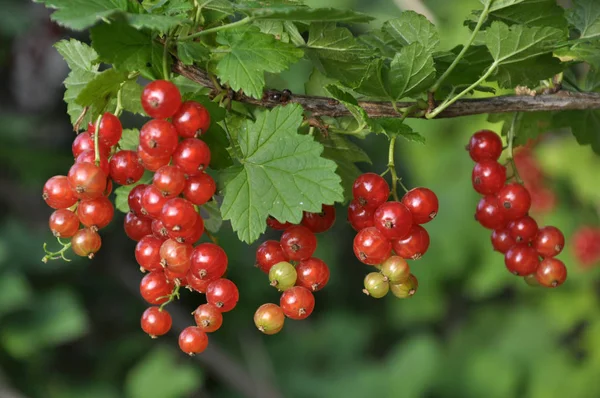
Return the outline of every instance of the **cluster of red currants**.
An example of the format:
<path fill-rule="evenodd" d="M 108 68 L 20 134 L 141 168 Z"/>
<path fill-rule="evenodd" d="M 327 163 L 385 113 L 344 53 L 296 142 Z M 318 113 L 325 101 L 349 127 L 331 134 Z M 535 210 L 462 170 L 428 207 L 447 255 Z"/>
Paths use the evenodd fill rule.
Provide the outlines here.
<path fill-rule="evenodd" d="M 299 226 L 288 223 L 280 223 L 276 219 L 269 217 L 266 222 L 272 229 L 284 231 L 279 241 L 267 240 L 258 247 L 256 254 L 256 266 L 262 271 L 268 275 L 271 285 L 281 291 L 280 304 L 266 303 L 259 307 L 255 313 L 254 320 L 256 327 L 265 334 L 270 335 L 278 333 L 284 326 L 285 317 L 296 320 L 306 319 L 313 311 L 315 304 L 315 299 L 313 293 L 325 287 L 330 277 L 330 271 L 326 263 L 320 259 L 313 256 L 317 246 L 317 239 L 315 234 L 324 232 L 331 228 L 335 221 L 335 207 L 323 204 L 321 213 L 311 213 L 305 212 Z"/>
<path fill-rule="evenodd" d="M 582 226 L 572 235 L 573 253 L 583 268 L 589 268 L 600 263 L 600 228 L 591 226 Z"/>
<path fill-rule="evenodd" d="M 503 150 L 502 142 L 499 136 L 492 131 L 482 130 L 472 136 L 467 148 L 471 157 L 476 163 L 472 173 L 472 183 L 475 190 L 483 196 L 476 208 L 475 219 L 484 227 L 493 230 L 491 237 L 492 244 L 495 250 L 505 255 L 505 265 L 510 272 L 519 276 L 523 276 L 528 284 L 556 287 L 562 284 L 568 275 L 564 263 L 554 257 L 562 251 L 565 241 L 564 236 L 558 228 L 551 226 L 539 228 L 537 222 L 528 214 L 531 206 L 531 195 L 526 187 L 516 182 L 507 182 L 506 167 L 498 162 Z"/>
<path fill-rule="evenodd" d="M 358 177 L 353 184 L 353 200 L 348 207 L 348 219 L 353 228 L 358 231 L 353 244 L 354 253 L 360 262 L 378 267 L 381 271 L 369 273 L 364 280 L 364 293 L 375 298 L 384 297 L 390 289 L 394 295 L 401 298 L 410 297 L 416 292 L 418 285 L 416 277 L 410 273 L 408 265 L 405 259 L 418 260 L 426 253 L 430 242 L 429 234 L 422 225 L 434 219 L 437 214 L 439 206 L 437 197 L 433 191 L 423 187 L 415 188 L 407 192 L 401 200 L 388 201 L 390 194 L 390 188 L 383 177 L 374 173 L 365 173 Z"/>

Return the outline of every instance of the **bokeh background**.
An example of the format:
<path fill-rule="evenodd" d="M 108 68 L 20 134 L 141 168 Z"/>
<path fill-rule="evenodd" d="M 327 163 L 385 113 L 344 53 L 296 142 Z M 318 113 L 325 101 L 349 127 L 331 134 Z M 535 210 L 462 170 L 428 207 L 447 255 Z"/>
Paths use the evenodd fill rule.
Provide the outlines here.
<path fill-rule="evenodd" d="M 252 266 L 257 243 L 249 247 L 239 242 L 226 224 L 218 237 L 231 258 L 229 275 L 241 288 L 239 307 L 226 315 L 223 328 L 212 336 L 208 351 L 192 359 L 182 354 L 177 347 L 177 333 L 193 322 L 190 312 L 203 301 L 200 295 L 186 294 L 173 306 L 174 332 L 157 340 L 150 340 L 139 328 L 139 318 L 146 306 L 138 294 L 139 275 L 133 254 L 134 244 L 122 231 L 122 213 L 102 232 L 103 248 L 94 260 L 41 263 L 43 241 L 55 243 L 46 225 L 51 211 L 41 199 L 42 184 L 54 174 L 65 174 L 72 162 L 70 145 L 74 136 L 66 112 L 61 83 L 69 70 L 51 44 L 67 36 L 87 40 L 87 33 L 65 32 L 50 22 L 45 7 L 25 0 L 3 0 L 0 13 L 0 398 L 47 398 L 308 397 L 356 398 L 369 397 L 540 397 L 600 397 L 600 271 L 591 264 L 581 265 L 574 254 L 571 236 L 584 225 L 599 225 L 600 193 L 600 159 L 587 147 L 579 147 L 572 136 L 563 132 L 548 133 L 531 152 L 543 171 L 542 184 L 553 196 L 549 210 L 535 213 L 541 225 L 557 225 L 567 234 L 567 247 L 560 257 L 568 266 L 569 280 L 558 290 L 531 288 L 505 270 L 502 256 L 492 251 L 489 236 L 472 218 L 477 199 L 470 182 L 472 162 L 463 148 L 470 134 L 481 128 L 498 128 L 481 116 L 450 120 L 408 122 L 427 138 L 427 146 L 401 141 L 397 155 L 398 170 L 409 186 L 428 186 L 439 195 L 441 206 L 437 220 L 427 225 L 432 245 L 424 258 L 410 263 L 421 284 L 415 297 L 404 301 L 390 296 L 377 301 L 361 294 L 363 276 L 370 270 L 355 259 L 351 249 L 354 233 L 346 222 L 346 209 L 339 205 L 335 228 L 319 237 L 318 255 L 329 264 L 333 275 L 326 289 L 318 293 L 315 313 L 303 322 L 288 321 L 280 335 L 262 336 L 254 327 L 251 316 L 260 304 L 279 300 L 264 275 Z M 462 22 L 469 12 L 481 4 L 476 0 L 446 1 L 328 0 L 326 5 L 365 11 L 383 20 L 399 15 L 402 7 L 418 7 L 437 23 L 446 49 L 469 34 Z M 382 135 L 359 142 L 373 158 L 373 166 L 363 164 L 365 170 L 383 171 L 387 160 L 387 141 Z M 300 92 L 308 70 L 302 64 L 282 76 L 294 92 Z M 124 125 L 141 125 L 139 120 L 124 118 Z M 323 6 L 323 1 L 313 0 L 306 3 Z"/>

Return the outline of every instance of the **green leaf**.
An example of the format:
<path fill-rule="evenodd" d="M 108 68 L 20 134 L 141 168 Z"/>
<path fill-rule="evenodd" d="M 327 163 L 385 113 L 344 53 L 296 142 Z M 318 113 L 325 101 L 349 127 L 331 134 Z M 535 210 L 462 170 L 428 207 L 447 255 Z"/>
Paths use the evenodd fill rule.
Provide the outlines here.
<path fill-rule="evenodd" d="M 122 136 L 118 143 L 120 149 L 124 150 L 128 150 L 137 151 L 139 144 L 139 129 L 123 129 Z"/>
<path fill-rule="evenodd" d="M 568 25 L 565 16 L 565 10 L 557 4 L 555 0 L 525 0 L 518 3 L 501 8 L 491 12 L 483 26 L 485 28 L 495 21 L 499 21 L 511 25 L 540 26 L 553 27 L 561 30 L 566 31 Z M 472 30 L 475 27 L 481 11 L 474 13 L 474 18 L 466 22 Z"/>
<path fill-rule="evenodd" d="M 202 140 L 210 147 L 211 155 L 210 168 L 217 170 L 224 169 L 233 165 L 233 162 L 227 149 L 229 146 L 229 142 L 226 133 L 221 126 L 215 122 L 211 122 L 209 129 L 202 136 Z"/>
<path fill-rule="evenodd" d="M 555 119 L 558 125 L 564 127 L 570 127 L 573 134 L 580 145 L 590 145 L 592 149 L 596 154 L 600 155 L 600 134 L 598 133 L 600 130 L 600 111 L 596 110 L 585 110 L 581 111 L 565 111 L 558 114 Z"/>
<path fill-rule="evenodd" d="M 327 77 L 322 73 L 318 69 L 314 68 L 308 80 L 304 85 L 305 89 L 305 93 L 308 95 L 325 96 L 329 95 L 325 87 L 336 82 L 336 80 Z"/>
<path fill-rule="evenodd" d="M 600 37 L 600 3 L 595 0 L 573 0 L 573 6 L 567 11 L 567 18 L 572 25 L 580 32 L 580 38 L 588 39 Z"/>
<path fill-rule="evenodd" d="M 290 40 L 289 35 L 285 30 L 283 21 L 273 20 L 257 20 L 252 23 L 259 28 L 262 33 L 273 35 L 276 39 L 288 44 Z"/>
<path fill-rule="evenodd" d="M 205 229 L 214 234 L 218 233 L 222 225 L 223 220 L 222 219 L 220 210 L 217 201 L 213 200 L 201 206 L 201 211 L 204 222 Z"/>
<path fill-rule="evenodd" d="M 127 80 L 127 72 L 120 72 L 113 68 L 111 68 L 96 75 L 81 91 L 75 100 L 79 105 L 86 106 L 90 106 L 95 105 L 100 107 L 107 102 L 110 97 L 115 97 L 122 83 Z"/>
<path fill-rule="evenodd" d="M 600 68 L 600 41 L 596 40 L 589 42 L 578 42 L 569 48 L 557 50 L 556 55 L 567 60 L 584 61 L 597 68 Z"/>
<path fill-rule="evenodd" d="M 404 97 L 409 97 L 423 92 L 427 89 L 434 83 L 436 71 L 435 71 L 433 58 L 429 52 L 419 43 L 413 43 L 401 49 L 394 58 L 391 63 L 388 77 L 390 97 L 394 102 Z"/>
<path fill-rule="evenodd" d="M 536 139 L 539 135 L 549 131 L 556 126 L 553 120 L 555 113 L 551 112 L 527 112 L 525 113 L 520 113 L 515 123 L 515 145 L 525 145 L 530 140 Z M 508 114 L 492 114 L 488 116 L 488 121 L 493 123 L 500 122 L 504 122 L 502 129 L 502 134 L 506 136 L 507 135 L 513 121 L 514 113 Z"/>
<path fill-rule="evenodd" d="M 413 11 L 404 11 L 399 18 L 385 22 L 382 29 L 401 46 L 407 46 L 413 43 L 420 43 L 426 53 L 430 53 L 435 50 L 439 43 L 439 36 L 436 27 L 424 16 Z"/>
<path fill-rule="evenodd" d="M 265 220 L 269 214 L 282 222 L 299 223 L 302 217 L 303 211 L 316 212 L 320 211 L 322 204 L 332 204 L 343 199 L 339 176 L 335 175 L 336 163 L 321 157 L 323 147 L 310 136 L 297 134 L 297 130 L 303 120 L 303 110 L 301 106 L 294 104 L 267 111 L 257 111 L 256 122 L 246 121 L 246 128 L 239 131 L 238 140 L 242 155 L 241 162 L 243 167 L 234 169 L 236 174 L 231 175 L 225 186 L 224 200 L 221 209 L 224 220 L 231 220 L 232 226 L 242 241 L 249 243 L 257 239 L 266 227 Z"/>
<path fill-rule="evenodd" d="M 221 81 L 227 83 L 235 90 L 243 90 L 245 94 L 255 98 L 261 98 L 265 83 L 264 72 L 279 73 L 286 69 L 301 58 L 303 54 L 301 50 L 290 44 L 278 41 L 273 36 L 262 33 L 254 25 L 234 30 L 217 32 L 217 42 L 222 45 L 218 50 L 226 53 L 217 63 L 217 74 Z"/>
<path fill-rule="evenodd" d="M 384 133 L 391 137 L 394 136 L 398 136 L 412 142 L 417 142 L 423 144 L 425 143 L 425 138 L 418 133 L 414 131 L 411 127 L 407 125 L 401 120 L 397 118 L 380 118 L 376 119 L 372 119 L 373 123 L 377 125 L 379 130 Z"/>
<path fill-rule="evenodd" d="M 83 30 L 93 25 L 99 20 L 107 18 L 119 11 L 127 11 L 127 0 L 34 0 L 34 2 L 42 3 L 51 8 L 56 9 L 51 16 L 52 20 L 63 26 L 73 30 Z"/>
<path fill-rule="evenodd" d="M 202 9 L 206 9 L 220 12 L 226 14 L 233 14 L 234 12 L 231 2 L 226 0 L 197 0 L 198 7 Z"/>
<path fill-rule="evenodd" d="M 365 110 L 358 105 L 358 101 L 350 94 L 340 89 L 334 85 L 329 85 L 324 88 L 333 98 L 341 102 L 352 115 L 360 126 L 367 126 L 370 120 Z"/>
<path fill-rule="evenodd" d="M 185 18 L 165 15 L 147 14 L 127 14 L 126 18 L 130 25 L 139 30 L 145 28 L 162 32 L 166 32 L 175 27 L 180 26 L 190 21 Z"/>
<path fill-rule="evenodd" d="M 485 31 L 485 43 L 495 61 L 495 63 L 499 65 L 522 61 L 540 55 L 552 52 L 558 42 L 565 38 L 565 33 L 561 30 L 549 27 L 533 27 L 529 28 L 521 25 L 515 25 L 510 27 L 503 23 L 498 22 L 494 22 L 489 29 Z"/>
<path fill-rule="evenodd" d="M 271 8 L 265 7 L 261 7 L 253 10 L 249 13 L 253 18 L 260 19 L 266 19 L 301 22 L 327 22 L 350 23 L 365 23 L 373 20 L 374 18 L 362 13 L 357 12 L 350 10 L 342 10 L 331 8 L 310 8 L 303 6 L 286 6 L 284 7 L 275 7 Z"/>
<path fill-rule="evenodd" d="M 136 364 L 127 375 L 125 383 L 125 388 L 127 397 L 132 398 L 144 398 L 152 396 L 164 398 L 176 398 L 184 396 L 189 396 L 201 386 L 202 380 L 201 374 L 198 367 L 189 362 L 188 363 L 182 362 L 180 356 L 172 348 L 157 346 Z"/>
<path fill-rule="evenodd" d="M 186 41 L 178 43 L 177 48 L 177 55 L 179 59 L 186 65 L 191 65 L 195 62 L 204 61 L 208 60 L 210 53 L 209 49 L 202 44 L 198 42 L 189 41 Z"/>
<path fill-rule="evenodd" d="M 147 184 L 152 181 L 153 173 L 146 171 L 143 176 L 138 182 L 133 184 L 119 187 L 114 190 L 115 196 L 115 208 L 121 212 L 126 213 L 130 211 L 128 203 L 128 196 L 132 189 L 136 186 L 142 184 Z"/>
<path fill-rule="evenodd" d="M 297 46 L 303 46 L 305 45 L 305 41 L 298 29 L 294 23 L 290 21 L 284 21 L 283 23 L 285 30 L 288 35 L 290 39 L 290 42 Z"/>
<path fill-rule="evenodd" d="M 508 7 L 521 3 L 526 0 L 480 0 L 480 1 L 483 5 L 487 4 L 491 2 L 491 5 L 489 9 L 490 12 L 496 11 Z"/>
<path fill-rule="evenodd" d="M 141 95 L 143 91 L 143 87 L 134 80 L 129 80 L 121 87 L 121 102 L 123 109 L 129 112 L 134 114 L 145 115 L 145 112 L 141 104 Z"/>
<path fill-rule="evenodd" d="M 21 273 L 11 272 L 3 272 L 0 281 L 0 318 L 7 314 L 20 309 L 27 305 L 33 299 L 32 289 L 28 281 Z"/>
<path fill-rule="evenodd" d="M 516 63 L 510 63 L 499 67 L 497 73 L 488 80 L 497 80 L 500 87 L 507 88 L 513 88 L 519 85 L 531 87 L 537 86 L 541 80 L 547 79 L 561 72 L 564 68 L 559 59 L 552 56 L 552 54 L 545 54 L 532 58 L 530 58 L 524 61 Z"/>
<path fill-rule="evenodd" d="M 64 100 L 67 104 L 67 111 L 71 119 L 71 123 L 75 124 L 78 118 L 83 111 L 83 107 L 75 102 L 80 93 L 87 85 L 98 74 L 98 65 L 93 64 L 98 54 L 89 46 L 76 40 L 72 39 L 68 41 L 62 40 L 54 45 L 57 50 L 65 60 L 71 70 L 64 83 L 66 88 L 64 96 Z M 86 126 L 92 119 L 92 112 L 88 112 L 80 125 Z"/>
<path fill-rule="evenodd" d="M 474 81 L 473 76 L 481 76 L 489 65 L 494 62 L 486 46 L 473 45 L 468 48 L 466 53 L 445 81 L 445 85 L 450 86 L 455 86 L 467 84 L 469 85 Z M 444 73 L 452 63 L 463 47 L 462 45 L 454 48 L 449 52 L 439 53 L 434 54 L 434 60 L 436 69 L 439 75 Z"/>

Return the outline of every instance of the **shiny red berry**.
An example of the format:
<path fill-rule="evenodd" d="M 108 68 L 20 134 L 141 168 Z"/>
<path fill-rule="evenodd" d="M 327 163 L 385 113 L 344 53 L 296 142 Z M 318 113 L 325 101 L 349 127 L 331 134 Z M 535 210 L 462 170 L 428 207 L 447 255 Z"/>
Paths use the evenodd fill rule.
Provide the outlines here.
<path fill-rule="evenodd" d="M 170 272 L 178 274 L 186 274 L 190 268 L 191 264 L 191 256 L 193 249 L 192 245 L 177 242 L 176 240 L 168 239 L 162 243 L 159 252 L 161 259 L 161 265 L 167 268 Z"/>
<path fill-rule="evenodd" d="M 195 291 L 199 292 L 200 293 L 205 294 L 207 290 L 209 284 L 213 282 L 212 280 L 204 280 L 197 277 L 192 273 L 188 271 L 188 273 L 186 276 L 188 286 Z"/>
<path fill-rule="evenodd" d="M 335 221 L 336 215 L 335 207 L 330 205 L 322 205 L 322 210 L 318 213 L 314 213 L 304 212 L 301 224 L 310 229 L 314 233 L 321 233 L 326 231 L 330 229 L 333 225 Z"/>
<path fill-rule="evenodd" d="M 103 142 L 107 147 L 111 147 L 117 144 L 121 138 L 122 134 L 122 125 L 118 117 L 113 114 L 109 113 L 104 113 L 101 119 L 99 129 L 99 140 Z"/>
<path fill-rule="evenodd" d="M 58 209 L 52 213 L 49 219 L 49 227 L 52 232 L 54 236 L 62 238 L 69 238 L 73 236 L 79 230 L 80 222 L 76 214 L 68 209 Z"/>
<path fill-rule="evenodd" d="M 498 162 L 490 160 L 483 160 L 475 165 L 472 174 L 472 183 L 475 190 L 482 195 L 489 195 L 496 194 L 501 190 L 505 183 L 506 179 L 506 168 Z"/>
<path fill-rule="evenodd" d="M 307 259 L 312 256 L 316 249 L 317 245 L 317 239 L 313 232 L 312 232 L 306 227 L 299 225 L 295 225 L 285 230 L 280 239 L 280 243 L 284 253 L 289 260 L 296 261 Z"/>
<path fill-rule="evenodd" d="M 141 96 L 141 100 L 142 106 L 147 114 L 152 118 L 161 119 L 172 117 L 181 106 L 181 95 L 179 90 L 176 85 L 171 82 L 164 80 L 155 80 L 145 86 Z"/>
<path fill-rule="evenodd" d="M 95 164 L 95 150 L 88 150 L 83 152 L 76 158 L 75 163 L 84 163 L 82 162 L 88 163 Z M 110 172 L 109 163 L 107 156 L 100 152 L 100 159 L 99 166 L 102 171 L 108 176 Z"/>
<path fill-rule="evenodd" d="M 128 196 L 128 205 L 131 212 L 138 216 L 145 216 L 142 212 L 142 197 L 144 190 L 147 185 L 145 184 L 139 184 L 132 188 Z"/>
<path fill-rule="evenodd" d="M 72 237 L 71 240 L 71 248 L 76 255 L 83 257 L 93 258 L 96 252 L 98 252 L 101 247 L 101 238 L 97 232 L 89 228 L 79 229 Z"/>
<path fill-rule="evenodd" d="M 267 240 L 260 245 L 257 250 L 256 255 L 256 266 L 262 271 L 268 274 L 272 266 L 280 262 L 283 262 L 287 260 L 282 248 L 279 242 L 274 240 Z"/>
<path fill-rule="evenodd" d="M 503 212 L 500 208 L 496 195 L 489 195 L 480 199 L 476 209 L 475 218 L 483 227 L 490 229 L 502 229 L 506 226 L 507 222 Z"/>
<path fill-rule="evenodd" d="M 372 265 L 376 265 L 380 264 L 390 256 L 392 248 L 392 244 L 383 234 L 380 230 L 374 227 L 369 227 L 358 232 L 354 239 L 353 245 L 353 249 L 357 259 L 366 264 Z"/>
<path fill-rule="evenodd" d="M 95 199 L 81 200 L 77 208 L 77 216 L 84 226 L 96 229 L 101 229 L 107 226 L 113 218 L 114 214 L 114 207 L 111 201 L 106 196 L 101 196 Z"/>
<path fill-rule="evenodd" d="M 546 258 L 539 265 L 535 274 L 537 281 L 543 286 L 552 288 L 557 287 L 563 284 L 567 277 L 567 270 L 563 262 L 555 258 Z"/>
<path fill-rule="evenodd" d="M 296 265 L 297 277 L 296 283 L 298 286 L 302 286 L 313 291 L 321 290 L 328 283 L 330 276 L 330 271 L 325 262 L 317 258 L 312 257 L 301 261 Z"/>
<path fill-rule="evenodd" d="M 413 222 L 419 224 L 424 224 L 434 219 L 438 213 L 439 205 L 438 199 L 434 192 L 427 188 L 422 187 L 418 187 L 407 192 L 402 199 L 402 203 L 408 208 L 412 215 Z"/>
<path fill-rule="evenodd" d="M 361 205 L 358 200 L 355 199 L 350 202 L 348 209 L 348 220 L 353 228 L 357 231 L 370 227 L 374 227 L 374 222 L 373 218 L 376 208 L 365 207 Z"/>
<path fill-rule="evenodd" d="M 70 169 L 68 175 L 68 180 L 72 190 L 74 191 L 79 199 L 93 199 L 103 195 L 107 182 L 107 176 L 100 168 L 90 163 L 75 163 Z"/>
<path fill-rule="evenodd" d="M 153 338 L 166 334 L 170 331 L 172 324 L 172 319 L 170 314 L 164 309 L 154 306 L 145 310 L 141 318 L 141 326 L 142 330 Z"/>
<path fill-rule="evenodd" d="M 223 321 L 223 316 L 221 311 L 214 306 L 210 304 L 203 304 L 199 306 L 193 313 L 196 324 L 200 329 L 206 333 L 214 332 L 219 329 L 222 325 Z"/>
<path fill-rule="evenodd" d="M 160 251 L 163 240 L 152 235 L 146 235 L 140 240 L 138 242 L 135 249 L 135 257 L 140 267 L 147 271 L 157 271 L 162 269 Z"/>
<path fill-rule="evenodd" d="M 208 110 L 202 105 L 194 101 L 187 101 L 182 103 L 182 104 L 173 117 L 172 122 L 179 135 L 184 138 L 190 138 L 197 137 L 205 133 L 209 128 L 211 119 Z"/>
<path fill-rule="evenodd" d="M 278 333 L 283 328 L 285 320 L 285 315 L 280 306 L 272 303 L 268 303 L 260 306 L 254 314 L 254 322 L 258 330 L 267 335 L 272 335 Z"/>
<path fill-rule="evenodd" d="M 183 190 L 186 184 L 186 180 L 185 175 L 182 170 L 175 166 L 166 165 L 157 170 L 153 177 L 153 183 L 161 192 L 164 197 L 173 198 L 179 195 Z"/>
<path fill-rule="evenodd" d="M 72 151 L 74 158 L 79 157 L 83 152 L 88 151 L 95 151 L 94 140 L 89 132 L 85 132 L 77 135 L 75 139 L 72 144 Z M 104 157 L 107 158 L 110 151 L 110 148 L 100 141 L 99 144 L 99 150 Z"/>
<path fill-rule="evenodd" d="M 138 241 L 143 238 L 143 237 L 152 233 L 152 227 L 151 229 L 152 220 L 144 217 L 139 217 L 130 212 L 128 212 L 125 217 L 124 222 L 124 230 L 127 236 L 134 241 Z"/>
<path fill-rule="evenodd" d="M 533 246 L 542 257 L 553 257 L 561 253 L 564 247 L 565 241 L 564 235 L 558 228 L 551 226 L 545 226 L 547 227 L 540 228 L 533 242 Z"/>
<path fill-rule="evenodd" d="M 375 208 L 386 202 L 389 196 L 390 190 L 388 185 L 384 178 L 374 173 L 365 173 L 360 176 L 354 181 L 353 188 L 353 197 L 358 201 L 361 206 Z"/>
<path fill-rule="evenodd" d="M 208 168 L 211 157 L 210 149 L 204 141 L 194 138 L 190 138 L 182 141 L 178 144 L 173 154 L 173 163 L 177 166 L 187 175 L 191 176 L 199 174 Z"/>
<path fill-rule="evenodd" d="M 189 326 L 180 333 L 178 342 L 181 350 L 185 353 L 191 356 L 197 354 L 201 353 L 205 350 L 208 345 L 208 337 L 206 333 L 196 326 Z"/>
<path fill-rule="evenodd" d="M 515 239 L 511 236 L 509 229 L 500 229 L 492 231 L 491 239 L 494 250 L 504 254 L 512 247 L 517 243 Z"/>
<path fill-rule="evenodd" d="M 192 203 L 185 199 L 177 197 L 168 200 L 163 206 L 161 210 L 160 218 L 166 228 L 169 230 L 177 231 L 186 230 L 192 227 L 196 220 L 195 214 L 197 213 Z"/>
<path fill-rule="evenodd" d="M 516 241 L 518 243 L 522 242 L 527 243 L 531 242 L 535 237 L 538 232 L 538 226 L 536 221 L 532 217 L 528 216 L 525 216 L 517 220 L 512 221 L 508 224 L 507 228 L 512 236 Z"/>
<path fill-rule="evenodd" d="M 392 246 L 397 255 L 405 259 L 419 260 L 426 252 L 430 243 L 430 238 L 425 228 L 415 223 L 411 228 L 407 236 L 401 239 L 396 240 L 392 240 Z"/>
<path fill-rule="evenodd" d="M 217 187 L 213 178 L 209 174 L 201 173 L 196 175 L 188 177 L 185 183 L 183 191 L 183 196 L 195 205 L 202 205 L 211 200 L 215 193 Z"/>
<path fill-rule="evenodd" d="M 215 280 L 222 277 L 226 272 L 228 264 L 228 258 L 226 253 L 219 245 L 212 243 L 201 243 L 193 249 L 191 256 L 191 272 L 200 279 Z"/>
<path fill-rule="evenodd" d="M 267 226 L 275 230 L 284 230 L 294 225 L 288 222 L 282 223 L 277 220 L 273 217 L 272 216 L 268 216 L 266 222 Z"/>
<path fill-rule="evenodd" d="M 156 237 L 160 239 L 165 240 L 169 238 L 169 230 L 166 229 L 160 220 L 161 219 L 153 219 L 151 224 L 152 234 Z"/>
<path fill-rule="evenodd" d="M 167 121 L 158 119 L 153 119 L 142 126 L 139 137 L 141 149 L 148 155 L 158 157 L 162 157 L 173 154 L 178 143 L 178 136 L 176 131 L 172 124 Z"/>
<path fill-rule="evenodd" d="M 149 154 L 144 151 L 140 145 L 137 149 L 138 161 L 142 166 L 142 167 L 150 171 L 156 171 L 162 167 L 169 164 L 171 160 L 171 154 L 159 155 L 158 156 Z"/>
<path fill-rule="evenodd" d="M 314 310 L 315 302 L 314 296 L 310 290 L 301 286 L 295 286 L 284 291 L 281 296 L 280 301 L 280 306 L 284 313 L 287 317 L 296 320 L 306 319 Z"/>
<path fill-rule="evenodd" d="M 143 299 L 152 304 L 161 304 L 167 301 L 174 287 L 173 283 L 167 280 L 165 274 L 162 270 L 158 270 L 147 273 L 142 279 L 140 283 L 140 293 Z"/>
<path fill-rule="evenodd" d="M 138 152 L 127 150 L 121 150 L 112 156 L 109 163 L 110 169 L 110 178 L 120 185 L 130 185 L 140 180 L 144 173 L 144 167 L 138 162 Z"/>
<path fill-rule="evenodd" d="M 149 217 L 156 218 L 160 218 L 163 207 L 169 199 L 165 198 L 157 187 L 151 184 L 146 186 L 142 194 L 142 201 L 141 199 L 142 207 L 142 214 Z"/>
<path fill-rule="evenodd" d="M 531 206 L 531 197 L 528 190 L 523 185 L 516 183 L 511 183 L 506 185 L 499 191 L 497 195 L 500 207 L 504 213 L 507 220 L 515 220 L 525 216 L 528 212 Z"/>
<path fill-rule="evenodd" d="M 476 162 L 479 162 L 485 160 L 490 160 L 497 161 L 501 154 L 503 149 L 502 141 L 499 136 L 495 133 L 489 130 L 482 130 L 475 133 L 471 138 L 466 148 L 469 152 L 470 157 Z"/>
<path fill-rule="evenodd" d="M 214 305 L 222 312 L 227 312 L 232 310 L 236 305 L 239 299 L 239 292 L 237 287 L 233 282 L 228 279 L 221 278 L 213 281 L 208 285 L 206 292 L 206 298 L 208 303 Z"/>
<path fill-rule="evenodd" d="M 540 262 L 537 251 L 525 243 L 517 243 L 506 252 L 505 257 L 505 264 L 507 269 L 512 273 L 519 276 L 525 276 L 534 273 L 537 269 Z"/>
<path fill-rule="evenodd" d="M 411 229 L 413 222 L 412 214 L 406 206 L 400 202 L 391 201 L 381 204 L 375 211 L 373 218 L 375 227 L 380 230 L 387 239 L 400 239 L 405 237 Z"/>
<path fill-rule="evenodd" d="M 54 209 L 65 209 L 74 205 L 78 199 L 76 194 L 72 188 L 67 177 L 65 176 L 55 176 L 47 180 L 43 188 L 43 192 L 42 196 L 48 206 Z"/>
<path fill-rule="evenodd" d="M 204 222 L 201 216 L 196 212 L 194 216 L 195 220 L 192 226 L 186 229 L 175 231 L 171 229 L 166 229 L 168 237 L 177 241 L 181 243 L 193 244 L 197 242 L 201 237 L 204 231 Z"/>

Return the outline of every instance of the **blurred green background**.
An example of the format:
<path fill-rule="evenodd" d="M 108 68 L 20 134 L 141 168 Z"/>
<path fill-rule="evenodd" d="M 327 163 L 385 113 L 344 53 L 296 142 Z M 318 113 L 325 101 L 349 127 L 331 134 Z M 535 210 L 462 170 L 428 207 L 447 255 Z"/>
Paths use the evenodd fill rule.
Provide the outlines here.
<path fill-rule="evenodd" d="M 346 222 L 346 210 L 339 205 L 336 227 L 320 237 L 317 255 L 329 264 L 333 275 L 327 288 L 317 294 L 316 310 L 306 322 L 287 321 L 282 334 L 264 337 L 253 327 L 252 316 L 259 304 L 278 301 L 278 295 L 252 261 L 258 242 L 249 247 L 239 242 L 226 224 L 218 237 L 231 258 L 229 275 L 240 287 L 240 302 L 233 312 L 226 314 L 223 327 L 212 336 L 208 351 L 193 359 L 182 354 L 177 347 L 177 333 L 194 321 L 189 314 L 204 298 L 186 292 L 173 309 L 174 327 L 171 334 L 153 341 L 140 330 L 139 317 L 146 306 L 138 294 L 139 276 L 133 253 L 135 245 L 123 234 L 121 213 L 102 233 L 104 247 L 93 261 L 41 263 L 43 241 L 55 242 L 46 225 L 51 211 L 41 199 L 42 184 L 54 174 L 65 174 L 72 161 L 70 147 L 73 135 L 62 97 L 61 83 L 69 70 L 51 44 L 72 34 L 51 24 L 45 7 L 22 0 L 3 0 L 0 19 L 0 398 L 38 397 L 42 398 L 311 397 L 532 397 L 600 397 L 600 270 L 578 266 L 569 243 L 560 258 L 568 265 L 569 277 L 565 285 L 555 290 L 530 288 L 504 270 L 503 257 L 492 251 L 488 233 L 472 219 L 477 199 L 470 182 L 472 162 L 463 148 L 470 134 L 481 128 L 498 128 L 481 116 L 450 120 L 408 122 L 427 138 L 427 146 L 403 142 L 398 145 L 397 164 L 408 186 L 428 186 L 439 195 L 441 206 L 437 220 L 427 225 L 432 245 L 423 259 L 410 263 L 421 284 L 415 297 L 404 301 L 390 296 L 377 301 L 361 294 L 363 276 L 370 270 L 355 259 L 351 249 L 354 233 Z M 539 223 L 558 225 L 569 238 L 580 225 L 598 225 L 600 160 L 586 147 L 578 147 L 572 136 L 558 132 L 547 135 L 534 152 L 548 177 L 546 183 L 558 197 L 554 211 L 538 216 Z M 444 48 L 449 48 L 469 33 L 462 23 L 467 14 L 481 4 L 477 1 L 329 0 L 326 5 L 361 10 L 384 20 L 399 15 L 402 5 L 425 5 L 441 31 Z M 382 172 L 387 161 L 387 139 L 370 136 L 359 144 L 369 152 L 376 172 Z M 300 91 L 308 71 L 301 66 L 283 76 L 294 92 Z M 124 118 L 124 125 L 139 125 L 139 120 Z M 323 6 L 323 1 L 313 0 L 306 3 Z M 87 40 L 87 34 L 76 34 L 78 39 Z"/>

